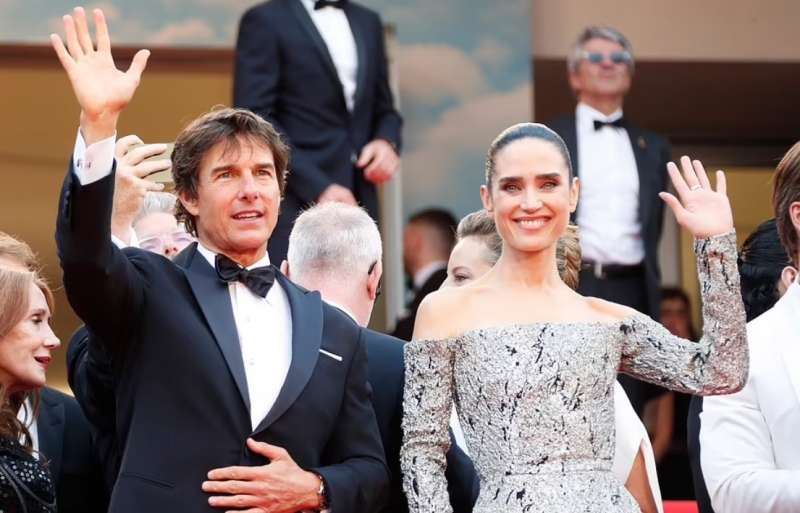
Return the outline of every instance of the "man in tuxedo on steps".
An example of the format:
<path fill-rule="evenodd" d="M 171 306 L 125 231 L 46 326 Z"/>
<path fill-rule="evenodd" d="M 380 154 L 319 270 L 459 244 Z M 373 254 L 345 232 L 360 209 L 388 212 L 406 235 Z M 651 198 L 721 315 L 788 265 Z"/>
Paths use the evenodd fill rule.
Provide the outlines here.
<path fill-rule="evenodd" d="M 267 119 L 287 138 L 292 150 L 291 171 L 277 226 L 270 240 L 269 253 L 273 262 L 281 262 L 285 257 L 292 224 L 302 209 L 316 202 L 335 201 L 361 205 L 378 221 L 378 202 L 376 186 L 389 180 L 398 171 L 402 120 L 395 108 L 389 84 L 383 25 L 375 12 L 348 0 L 272 0 L 253 7 L 242 16 L 238 33 L 234 82 L 234 105 L 249 109 Z"/>
<path fill-rule="evenodd" d="M 138 51 L 126 73 L 115 68 L 103 11 L 94 10 L 97 42 L 94 46 L 82 7 L 64 17 L 66 46 L 56 34 L 50 38 L 81 108 L 80 131 L 61 194 L 56 235 L 66 292 L 74 309 L 114 363 L 116 390 L 114 415 L 121 462 L 108 511 L 112 513 L 167 512 L 209 512 L 232 509 L 284 513 L 325 510 L 335 513 L 369 513 L 382 507 L 389 477 L 370 398 L 363 331 L 341 312 L 323 303 L 318 293 L 310 293 L 290 283 L 269 262 L 266 245 L 276 222 L 289 154 L 288 149 L 271 125 L 247 110 L 223 109 L 199 117 L 178 135 L 172 160 L 179 215 L 198 240 L 173 260 L 133 248 L 118 250 L 111 241 L 110 219 L 114 184 L 114 142 L 119 115 L 133 97 L 150 53 Z"/>

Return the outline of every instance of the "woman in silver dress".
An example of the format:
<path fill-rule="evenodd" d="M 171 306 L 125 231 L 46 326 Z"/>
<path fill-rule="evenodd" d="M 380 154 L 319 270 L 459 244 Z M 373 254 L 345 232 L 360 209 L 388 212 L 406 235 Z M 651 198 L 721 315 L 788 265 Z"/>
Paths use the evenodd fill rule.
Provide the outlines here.
<path fill-rule="evenodd" d="M 717 188 L 714 192 L 700 161 L 681 160 L 683 175 L 673 163 L 667 168 L 680 199 L 666 193 L 661 194 L 681 225 L 694 235 L 703 302 L 704 338 L 696 343 L 674 337 L 655 321 L 627 307 L 580 295 L 560 280 L 556 263 L 556 244 L 578 202 L 578 187 L 563 140 L 543 125 L 527 123 L 513 126 L 499 135 L 488 151 L 485 185 L 480 189 L 484 207 L 492 214 L 503 241 L 503 254 L 491 271 L 465 287 L 444 289 L 426 297 L 418 313 L 413 342 L 406 345 L 406 380 L 404 404 L 404 440 L 401 459 L 410 512 L 450 512 L 444 470 L 450 408 L 454 401 L 482 485 L 475 513 L 639 512 L 639 506 L 611 472 L 614 443 L 613 385 L 618 371 L 679 391 L 704 395 L 736 392 L 745 384 L 748 362 L 743 309 L 736 266 L 736 242 L 723 173 L 717 172 Z"/>

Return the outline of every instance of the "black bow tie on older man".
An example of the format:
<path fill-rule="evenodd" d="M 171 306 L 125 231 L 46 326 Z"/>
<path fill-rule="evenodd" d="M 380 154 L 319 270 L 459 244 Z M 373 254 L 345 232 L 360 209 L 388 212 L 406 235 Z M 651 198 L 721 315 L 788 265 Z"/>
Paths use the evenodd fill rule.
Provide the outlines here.
<path fill-rule="evenodd" d="M 252 292 L 264 299 L 275 281 L 276 269 L 272 266 L 264 266 L 251 269 L 245 269 L 224 255 L 218 254 L 215 259 L 215 265 L 218 276 L 224 281 L 229 282 L 240 281 Z"/>
<path fill-rule="evenodd" d="M 614 128 L 620 129 L 624 129 L 626 123 L 623 117 L 621 117 L 612 121 L 608 121 L 594 120 L 593 122 L 595 131 L 599 130 L 604 127 L 607 126 Z"/>
<path fill-rule="evenodd" d="M 314 10 L 318 10 L 328 6 L 333 7 L 341 9 L 344 7 L 348 0 L 316 0 L 314 4 Z"/>

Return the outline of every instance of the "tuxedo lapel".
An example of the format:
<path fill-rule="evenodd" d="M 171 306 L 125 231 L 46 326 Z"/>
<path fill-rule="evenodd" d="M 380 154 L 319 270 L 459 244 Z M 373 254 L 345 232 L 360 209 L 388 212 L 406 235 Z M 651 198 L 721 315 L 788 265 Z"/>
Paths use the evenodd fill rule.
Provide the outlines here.
<path fill-rule="evenodd" d="M 654 184 L 651 176 L 648 176 L 647 171 L 655 168 L 655 165 L 648 165 L 646 160 L 648 156 L 647 143 L 640 130 L 634 125 L 627 125 L 625 127 L 628 134 L 636 162 L 639 181 L 639 205 L 638 212 L 641 225 L 645 226 L 651 210 L 652 204 L 650 200 L 655 194 L 651 189 Z"/>
<path fill-rule="evenodd" d="M 40 452 L 47 458 L 48 464 L 51 474 L 57 483 L 62 463 L 63 445 L 63 438 L 65 422 L 65 416 L 64 405 L 48 394 L 46 390 L 42 390 L 41 401 L 39 414 L 37 421 L 39 448 Z"/>
<path fill-rule="evenodd" d="M 195 297 L 212 332 L 238 388 L 243 401 L 249 412 L 250 404 L 243 360 L 229 292 L 228 284 L 220 279 L 215 270 L 197 250 L 197 246 L 194 244 L 179 255 L 178 265 L 185 263 L 186 276 Z"/>
<path fill-rule="evenodd" d="M 304 292 L 286 279 L 282 274 L 278 273 L 276 279 L 285 291 L 288 298 L 291 311 L 292 327 L 292 357 L 286 379 L 273 406 L 254 432 L 258 433 L 266 429 L 286 411 L 296 400 L 310 379 L 319 357 L 323 323 L 322 302 L 319 294 L 315 292 Z"/>
<path fill-rule="evenodd" d="M 305 7 L 299 0 L 289 0 L 287 3 L 290 9 L 312 41 L 319 57 L 324 67 L 330 76 L 331 82 L 338 91 L 342 107 L 346 112 L 347 110 L 343 88 L 333 61 L 327 46 L 324 40 L 314 24 Z"/>
<path fill-rule="evenodd" d="M 352 5 L 348 1 L 343 9 L 348 20 L 356 45 L 358 62 L 357 63 L 357 74 L 356 87 L 353 105 L 354 112 L 362 97 L 365 89 L 368 58 L 364 27 L 359 22 L 359 18 L 354 14 Z"/>

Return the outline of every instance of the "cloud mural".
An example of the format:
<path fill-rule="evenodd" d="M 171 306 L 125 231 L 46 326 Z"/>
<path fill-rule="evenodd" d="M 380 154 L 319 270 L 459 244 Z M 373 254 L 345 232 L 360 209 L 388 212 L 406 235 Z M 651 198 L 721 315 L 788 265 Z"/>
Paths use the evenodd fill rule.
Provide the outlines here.
<path fill-rule="evenodd" d="M 506 126 L 531 119 L 530 22 L 530 0 L 504 0 L 500 3 L 477 0 L 363 0 L 364 4 L 380 12 L 384 20 L 397 28 L 396 52 L 402 110 L 406 119 L 404 165 L 404 208 L 406 214 L 429 205 L 443 205 L 459 216 L 479 207 L 478 188 L 482 181 L 485 152 L 493 137 Z M 251 0 L 106 0 L 84 4 L 86 8 L 100 7 L 105 10 L 117 43 L 127 45 L 233 47 L 240 13 L 258 2 Z M 5 42 L 47 43 L 47 35 L 60 27 L 60 16 L 75 5 L 75 0 L 0 0 L 0 38 Z"/>

